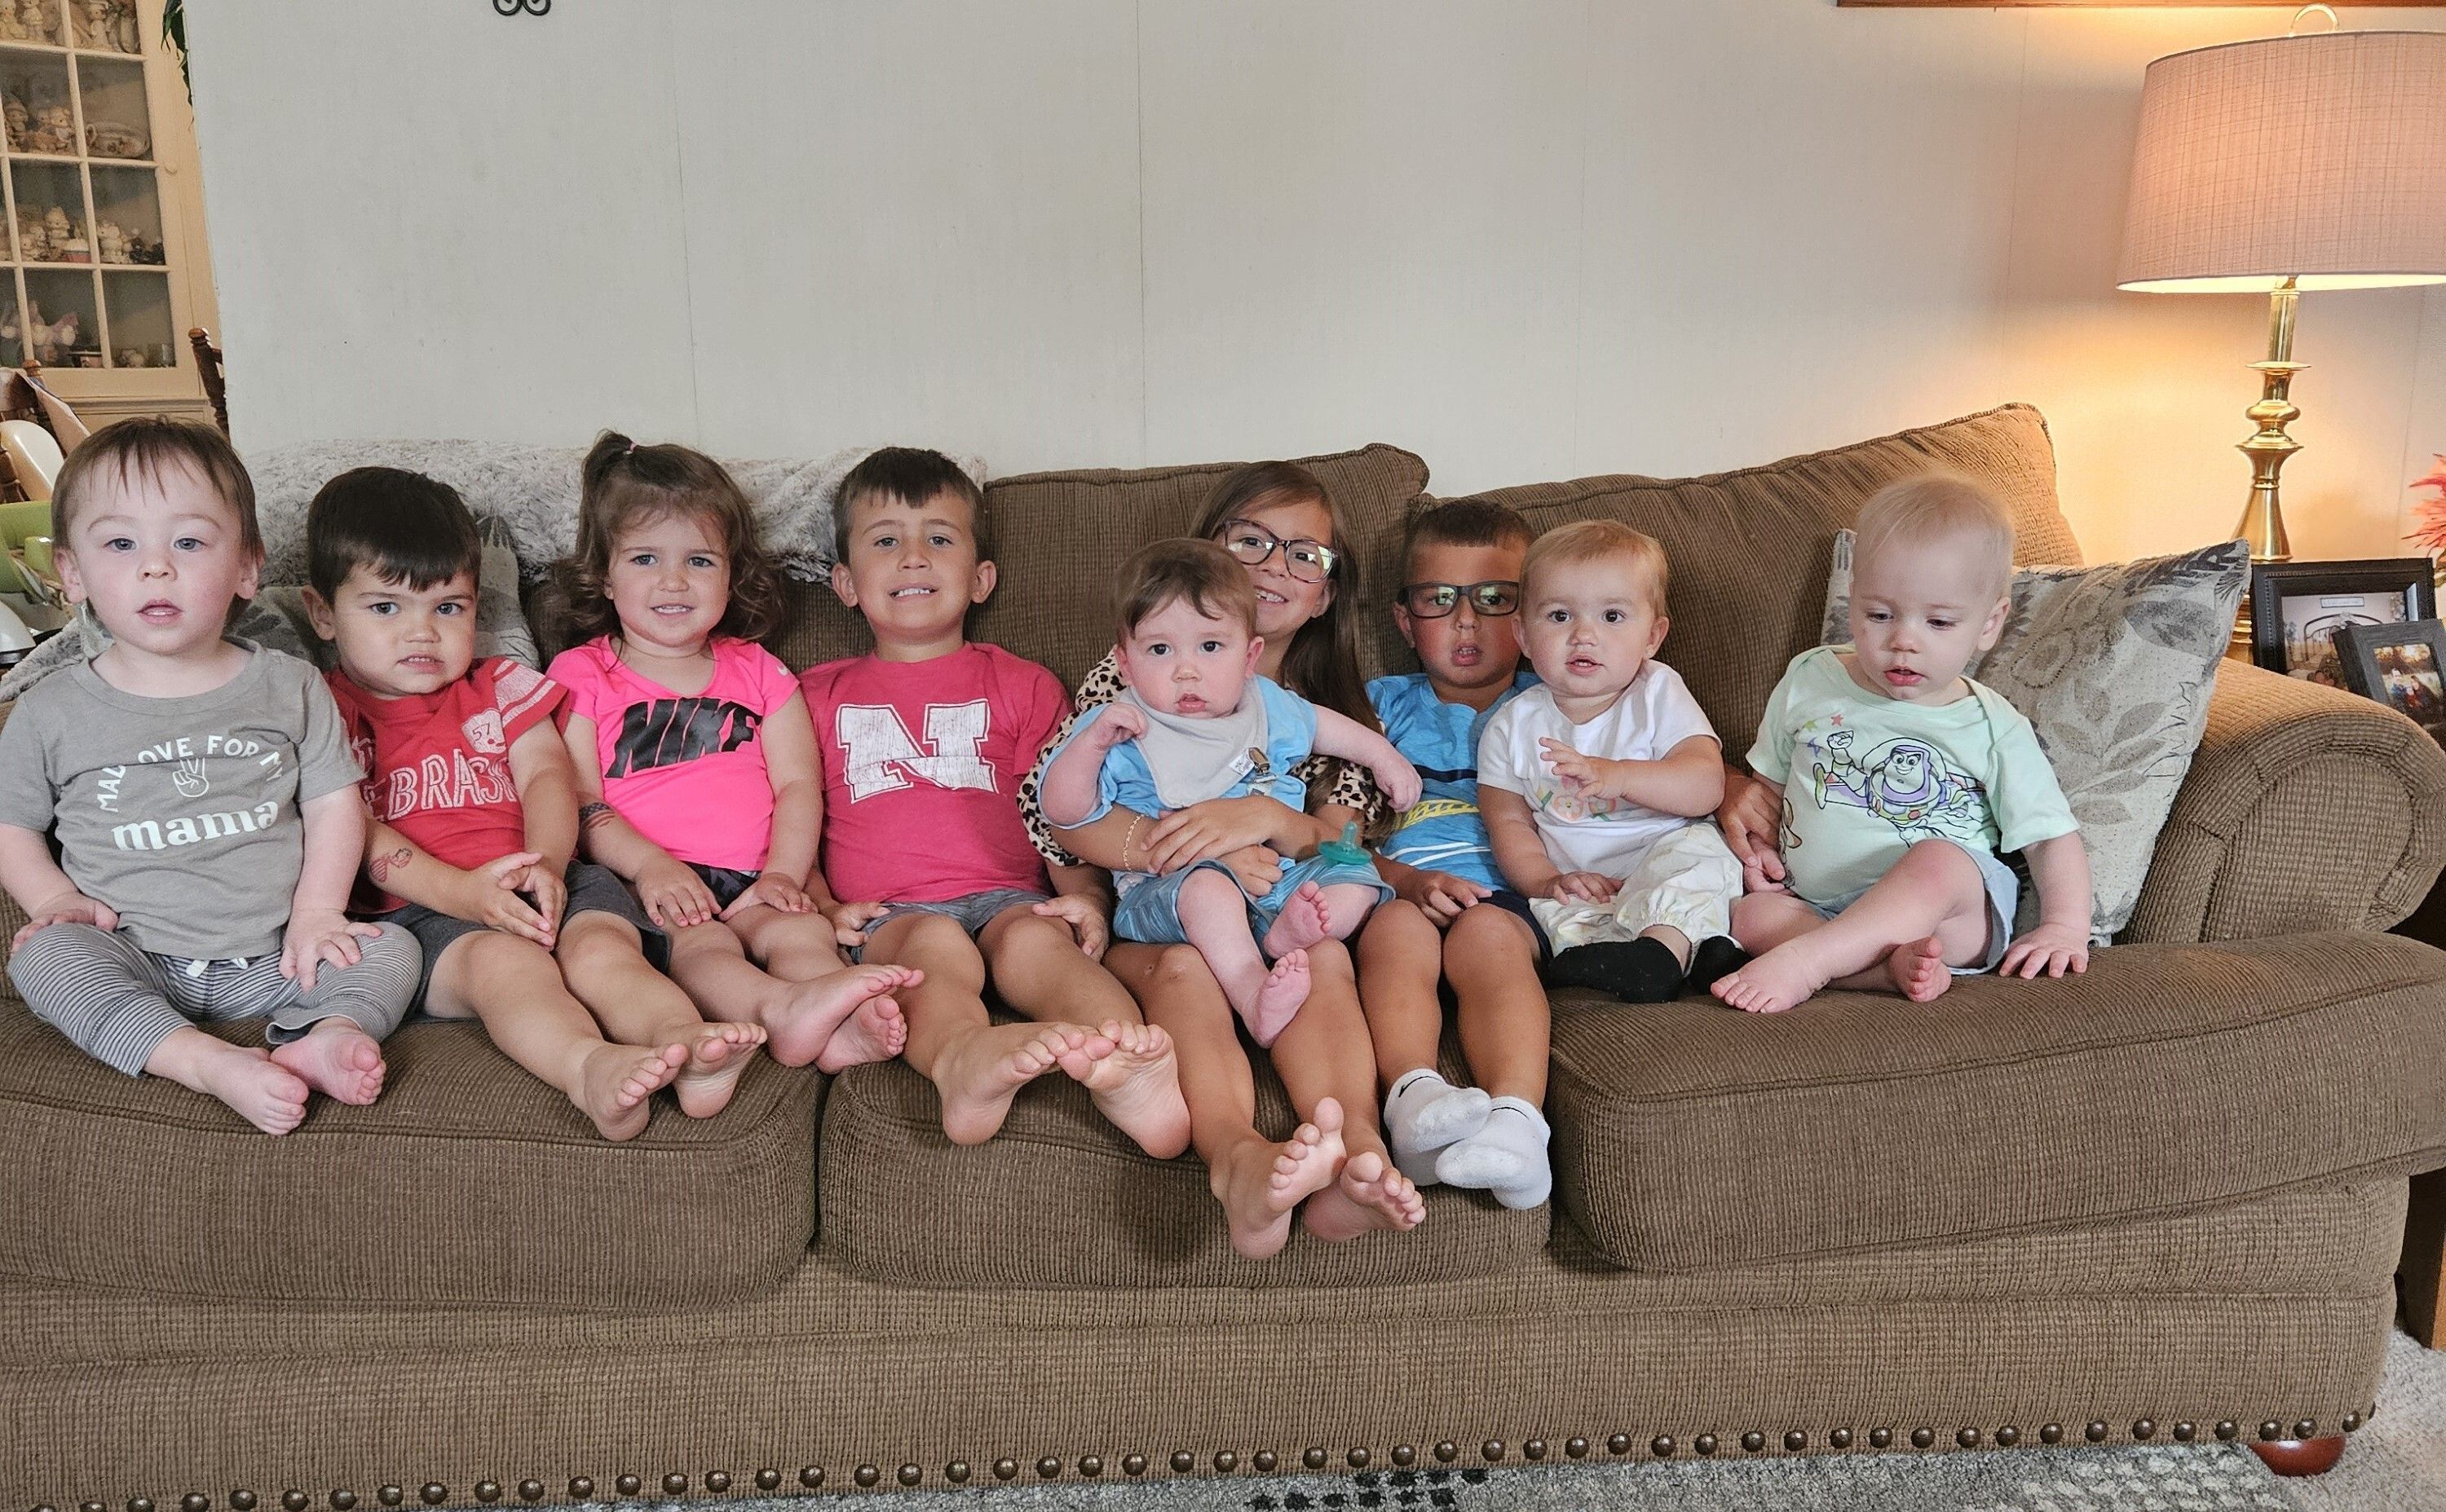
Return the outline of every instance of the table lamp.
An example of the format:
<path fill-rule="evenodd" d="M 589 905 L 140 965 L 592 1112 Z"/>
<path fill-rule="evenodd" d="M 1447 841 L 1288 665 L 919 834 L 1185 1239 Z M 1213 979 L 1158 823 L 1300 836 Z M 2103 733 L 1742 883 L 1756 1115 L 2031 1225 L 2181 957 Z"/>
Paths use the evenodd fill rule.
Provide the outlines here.
<path fill-rule="evenodd" d="M 2256 562 L 2291 558 L 2277 491 L 2279 471 L 2300 445 L 2284 429 L 2302 413 L 2289 400 L 2289 382 L 2306 365 L 2291 360 L 2297 291 L 2446 282 L 2446 32 L 2370 30 L 2299 34 L 2201 48 L 2159 58 L 2147 70 L 2117 284 L 2123 289 L 2152 292 L 2267 292 L 2271 299 L 2268 356 L 2250 366 L 2264 376 L 2263 396 L 2245 412 L 2258 430 L 2239 446 L 2252 464 L 2251 494 L 2236 533 L 2248 541 Z"/>

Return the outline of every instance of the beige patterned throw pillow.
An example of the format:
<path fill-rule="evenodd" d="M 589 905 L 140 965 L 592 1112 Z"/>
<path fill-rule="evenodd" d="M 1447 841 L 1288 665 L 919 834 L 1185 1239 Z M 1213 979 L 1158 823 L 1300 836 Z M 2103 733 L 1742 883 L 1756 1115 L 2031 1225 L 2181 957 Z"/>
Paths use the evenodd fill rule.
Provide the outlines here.
<path fill-rule="evenodd" d="M 2210 699 L 2251 566 L 2246 543 L 2232 540 L 2181 555 L 2089 568 L 2037 567 L 2015 571 L 2010 614 L 1997 644 L 1969 669 L 2031 719 L 2079 825 L 2091 860 L 2095 894 L 2094 931 L 2101 942 L 2122 929 L 2134 910 L 2158 835 L 2200 741 Z M 1822 633 L 1824 644 L 1847 644 L 1853 535 L 1846 530 L 1836 536 Z M 2035 891 L 2025 887 L 2018 928 L 2028 929 L 2037 918 Z"/>

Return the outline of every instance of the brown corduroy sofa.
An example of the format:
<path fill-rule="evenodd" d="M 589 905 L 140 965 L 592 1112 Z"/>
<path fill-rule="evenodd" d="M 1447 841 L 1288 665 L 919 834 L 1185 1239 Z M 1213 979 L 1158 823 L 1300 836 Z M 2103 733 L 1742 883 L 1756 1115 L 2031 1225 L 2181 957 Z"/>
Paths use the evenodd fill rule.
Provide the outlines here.
<path fill-rule="evenodd" d="M 1066 1082 L 1031 1088 L 991 1146 L 949 1148 L 928 1085 L 896 1064 L 824 1079 L 760 1064 L 724 1117 L 694 1123 L 665 1108 L 634 1143 L 612 1147 L 468 1025 L 411 1024 L 391 1042 L 389 1088 L 370 1110 L 319 1104 L 295 1134 L 270 1141 L 193 1094 L 106 1072 L 9 1001 L 0 1005 L 0 1508 L 233 1512 L 534 1502 L 1384 1466 L 2332 1435 L 2372 1412 L 2411 1172 L 2446 1164 L 2446 954 L 2378 932 L 2415 906 L 2446 859 L 2446 756 L 2406 720 L 2369 702 L 2230 663 L 2125 943 L 2062 984 L 1970 980 L 1932 1006 L 1834 993 L 1783 1017 L 1566 999 L 1554 1022 L 1555 1204 L 1526 1215 L 1439 1189 L 1421 1231 L 1327 1247 L 1302 1236 L 1270 1263 L 1232 1255 L 1196 1161 L 1150 1162 L 1099 1123 Z M 1698 480 L 1609 477 L 1501 492 L 1538 526 L 1604 513 L 1659 534 L 1675 561 L 1673 660 L 1739 752 L 1779 669 L 1816 629 L 1833 533 L 1883 480 L 1937 462 L 1989 479 L 2013 501 L 2025 561 L 2076 560 L 2039 416 L 2019 405 L 1831 453 Z M 1016 476 L 992 485 L 1004 581 L 978 631 L 1077 679 L 1107 644 L 1102 588 L 1126 551 L 1185 527 L 1220 467 Z M 1402 521 L 1428 483 L 1419 457 L 1383 445 L 1311 461 L 1350 513 L 1380 662 L 1399 655 L 1383 609 Z M 778 649 L 796 666 L 857 649 L 855 623 L 822 591 L 800 588 Z M 1281 1087 L 1260 1070 L 1261 1116 L 1289 1127 Z"/>

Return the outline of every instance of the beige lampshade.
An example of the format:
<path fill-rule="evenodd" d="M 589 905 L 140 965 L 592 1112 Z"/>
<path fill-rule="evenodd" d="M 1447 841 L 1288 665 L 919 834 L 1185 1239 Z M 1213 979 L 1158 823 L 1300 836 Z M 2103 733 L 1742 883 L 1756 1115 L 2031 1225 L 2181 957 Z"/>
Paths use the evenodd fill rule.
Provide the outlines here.
<path fill-rule="evenodd" d="M 2146 74 L 2117 286 L 2142 291 L 2267 291 L 2289 275 L 2306 289 L 2446 282 L 2446 32 L 2340 31 L 2238 43 L 2173 54 L 2152 63 Z"/>

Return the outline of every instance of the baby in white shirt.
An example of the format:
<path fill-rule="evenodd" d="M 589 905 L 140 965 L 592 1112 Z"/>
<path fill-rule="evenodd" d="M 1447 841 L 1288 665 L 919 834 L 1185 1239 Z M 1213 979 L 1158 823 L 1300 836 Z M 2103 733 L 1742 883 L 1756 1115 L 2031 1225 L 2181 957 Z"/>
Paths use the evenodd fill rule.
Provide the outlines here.
<path fill-rule="evenodd" d="M 1728 937 L 1730 905 L 1741 889 L 1741 869 L 1710 817 L 1723 795 L 1721 740 L 1678 673 L 1652 659 L 1667 631 L 1665 557 L 1658 541 L 1624 524 L 1599 519 L 1562 527 L 1534 541 L 1524 563 L 1519 634 L 1540 681 L 1497 711 L 1479 738 L 1479 803 L 1501 871 L 1517 893 L 1488 900 L 1528 917 L 1540 936 L 1549 981 L 1595 988 L 1632 1002 L 1668 1000 L 1687 983 L 1702 988 L 1745 961 Z"/>

